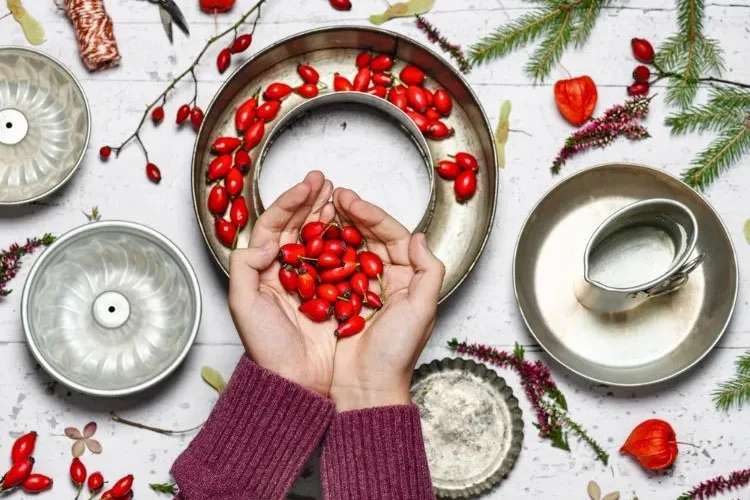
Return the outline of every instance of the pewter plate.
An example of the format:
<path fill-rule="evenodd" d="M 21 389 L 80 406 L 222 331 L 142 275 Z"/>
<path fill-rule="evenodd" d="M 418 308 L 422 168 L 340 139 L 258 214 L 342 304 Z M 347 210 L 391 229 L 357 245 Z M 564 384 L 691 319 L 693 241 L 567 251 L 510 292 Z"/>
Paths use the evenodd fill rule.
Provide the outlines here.
<path fill-rule="evenodd" d="M 37 360 L 52 377 L 77 391 L 98 396 L 123 396 L 151 387 L 171 374 L 186 356 L 197 335 L 201 314 L 201 297 L 196 275 L 182 252 L 163 235 L 145 226 L 123 221 L 105 221 L 85 225 L 66 233 L 44 251 L 32 267 L 23 291 L 21 311 L 28 346 Z"/>
<path fill-rule="evenodd" d="M 36 50 L 18 47 L 0 47 L 0 205 L 10 205 L 26 203 L 37 200 L 53 192 L 70 179 L 80 164 L 88 144 L 90 132 L 90 115 L 87 100 L 79 83 L 70 71 L 59 62 Z"/>
<path fill-rule="evenodd" d="M 513 467 L 520 453 L 523 437 L 522 413 L 511 389 L 497 373 L 483 364 L 459 358 L 447 358 L 422 365 L 415 371 L 411 389 L 411 400 L 419 407 L 426 449 L 433 486 L 437 496 L 443 498 L 468 498 L 490 490 L 503 480 Z"/>
<path fill-rule="evenodd" d="M 673 378 L 697 364 L 717 343 L 728 325 L 736 301 L 738 286 L 738 269 L 733 243 L 720 217 L 704 198 L 679 180 L 661 171 L 640 165 L 606 164 L 576 173 L 553 187 L 536 205 L 523 226 L 516 245 L 513 274 L 515 293 L 522 316 L 535 339 L 553 358 L 572 371 L 595 382 L 620 386 L 643 386 Z M 694 213 L 698 226 L 698 240 L 693 254 L 705 253 L 705 259 L 681 289 L 671 294 L 655 298 L 628 312 L 613 314 L 594 313 L 577 302 L 574 288 L 583 275 L 585 246 L 596 228 L 612 213 L 630 203 L 649 198 L 668 198 L 682 203 Z M 635 264 L 634 273 L 644 272 L 661 261 L 667 265 L 671 262 L 669 242 L 661 247 L 638 245 L 639 239 L 650 235 L 632 233 L 624 244 L 630 244 L 630 255 L 635 258 L 646 249 L 651 257 Z M 620 256 L 629 257 L 628 252 L 620 252 Z M 643 233 L 652 230 L 644 226 Z"/>
<path fill-rule="evenodd" d="M 354 62 L 357 54 L 363 50 L 393 54 L 397 61 L 392 71 L 397 74 L 408 62 L 417 65 L 428 75 L 425 86 L 431 89 L 443 87 L 452 95 L 454 103 L 452 115 L 444 121 L 457 131 L 454 137 L 441 141 L 427 140 L 432 159 L 438 161 L 458 151 L 473 152 L 480 162 L 476 195 L 466 204 L 457 204 L 451 182 L 436 178 L 430 203 L 435 203 L 425 231 L 429 246 L 446 265 L 446 274 L 440 294 L 441 301 L 458 288 L 477 262 L 488 238 L 494 216 L 497 194 L 497 172 L 492 128 L 476 96 L 468 84 L 452 66 L 427 47 L 396 33 L 372 27 L 338 26 L 307 31 L 282 40 L 261 51 L 238 68 L 217 93 L 207 111 L 193 152 L 192 183 L 195 212 L 206 243 L 219 266 L 227 275 L 230 250 L 220 243 L 214 233 L 214 217 L 207 208 L 207 198 L 212 186 L 206 185 L 205 174 L 211 159 L 210 146 L 219 136 L 236 135 L 233 123 L 235 110 L 242 102 L 276 80 L 295 86 L 301 84 L 295 68 L 301 63 L 313 65 L 329 88 L 320 93 L 331 92 L 334 72 L 340 72 L 350 78 L 356 70 Z M 304 100 L 295 93 L 284 100 L 278 116 L 266 126 L 266 134 L 262 143 L 252 150 L 253 167 L 245 178 L 243 195 L 251 207 L 263 204 L 255 200 L 255 180 L 271 135 L 270 131 Z M 256 216 L 252 208 L 249 223 L 239 234 L 237 247 L 246 247 Z M 327 166 L 315 164 L 310 167 L 325 171 Z M 301 180 L 289 178 L 289 186 Z M 401 202 L 410 204 L 413 200 L 407 197 Z M 345 165 L 354 169 L 358 165 Z"/>

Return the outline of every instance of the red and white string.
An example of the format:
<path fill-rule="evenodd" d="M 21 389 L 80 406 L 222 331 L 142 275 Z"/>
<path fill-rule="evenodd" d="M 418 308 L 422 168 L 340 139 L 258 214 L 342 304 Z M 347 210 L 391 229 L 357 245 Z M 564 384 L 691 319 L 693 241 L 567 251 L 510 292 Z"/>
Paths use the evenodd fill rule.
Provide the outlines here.
<path fill-rule="evenodd" d="M 80 54 L 84 64 L 90 71 L 97 71 L 118 65 L 120 56 L 114 35 L 112 19 L 107 14 L 102 0 L 64 0 L 62 8 L 73 25 L 75 30 Z"/>

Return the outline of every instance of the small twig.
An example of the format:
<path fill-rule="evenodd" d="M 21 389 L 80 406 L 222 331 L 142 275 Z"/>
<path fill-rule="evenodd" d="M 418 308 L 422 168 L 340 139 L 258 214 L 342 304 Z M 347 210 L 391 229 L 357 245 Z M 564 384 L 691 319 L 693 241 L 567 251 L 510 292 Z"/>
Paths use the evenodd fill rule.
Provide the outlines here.
<path fill-rule="evenodd" d="M 519 129 L 513 129 L 509 128 L 508 130 L 509 132 L 520 133 L 525 135 L 529 137 L 533 137 L 533 135 L 523 130 Z"/>
<path fill-rule="evenodd" d="M 119 156 L 121 150 L 135 139 L 140 145 L 148 163 L 148 154 L 141 140 L 139 133 L 147 118 L 150 110 L 160 102 L 164 104 L 169 93 L 174 90 L 177 84 L 189 75 L 193 78 L 194 84 L 194 95 L 191 104 L 195 104 L 197 100 L 197 79 L 194 71 L 207 51 L 213 44 L 226 35 L 234 31 L 245 22 L 253 13 L 257 12 L 257 16 L 253 23 L 251 33 L 254 32 L 260 17 L 261 6 L 269 0 L 259 0 L 256 4 L 246 12 L 232 25 L 223 31 L 208 39 L 205 45 L 195 58 L 190 66 L 177 76 L 152 102 L 147 105 L 139 122 L 134 132 L 129 136 L 118 146 L 111 146 L 111 150 L 115 153 L 115 157 Z"/>
<path fill-rule="evenodd" d="M 114 413 L 110 413 L 110 416 L 113 421 L 126 425 L 154 432 L 165 435 L 179 435 L 193 432 L 201 428 L 206 423 L 204 422 L 192 428 L 183 430 L 172 430 L 155 427 L 126 419 Z"/>
<path fill-rule="evenodd" d="M 742 88 L 750 88 L 750 84 L 743 83 L 714 77 L 703 77 L 694 80 L 698 82 L 719 83 L 736 86 Z M 652 82 L 650 82 L 651 85 L 665 78 L 674 78 L 684 80 L 684 76 L 677 73 L 665 71 L 654 62 L 653 65 L 657 72 L 656 79 Z"/>
<path fill-rule="evenodd" d="M 11 16 L 11 14 L 13 13 L 9 12 L 5 14 L 1 16 L 0 15 L 0 20 L 2 20 L 10 16 Z"/>

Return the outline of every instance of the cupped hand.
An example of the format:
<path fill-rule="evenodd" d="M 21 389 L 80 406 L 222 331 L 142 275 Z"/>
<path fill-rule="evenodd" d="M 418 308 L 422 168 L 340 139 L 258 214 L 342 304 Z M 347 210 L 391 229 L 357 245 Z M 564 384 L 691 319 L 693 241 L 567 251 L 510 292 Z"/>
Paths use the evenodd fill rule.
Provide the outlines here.
<path fill-rule="evenodd" d="M 368 250 L 377 254 L 384 263 L 383 279 L 385 300 L 383 308 L 374 315 L 363 332 L 355 336 L 339 339 L 336 348 L 330 396 L 336 404 L 338 411 L 343 411 L 382 406 L 410 404 L 409 390 L 414 366 L 432 332 L 439 295 L 445 272 L 442 262 L 436 258 L 428 248 L 423 234 L 411 235 L 409 231 L 380 208 L 363 200 L 351 190 L 335 189 L 333 196 L 334 206 L 342 220 L 358 227 L 366 242 Z"/>
<path fill-rule="evenodd" d="M 304 180 L 281 195 L 257 220 L 252 231 L 248 248 L 233 250 L 230 259 L 229 309 L 247 353 L 258 365 L 321 395 L 328 396 L 331 387 L 336 339 L 332 333 L 336 322 L 314 323 L 298 311 L 299 301 L 297 295 L 288 293 L 281 287 L 278 276 L 280 266 L 276 259 L 280 246 L 297 241 L 300 229 L 306 222 L 318 220 L 328 223 L 334 218 L 335 212 L 330 200 L 333 189 L 331 182 L 320 172 L 315 171 L 308 174 Z"/>

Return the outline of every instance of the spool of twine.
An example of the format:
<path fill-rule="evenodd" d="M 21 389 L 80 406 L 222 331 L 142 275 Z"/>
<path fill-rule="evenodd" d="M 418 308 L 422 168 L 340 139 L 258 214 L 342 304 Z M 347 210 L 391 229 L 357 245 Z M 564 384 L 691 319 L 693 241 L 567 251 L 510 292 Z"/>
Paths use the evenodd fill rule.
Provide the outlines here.
<path fill-rule="evenodd" d="M 75 29 L 78 46 L 83 63 L 91 71 L 97 71 L 117 66 L 120 60 L 120 56 L 114 35 L 112 19 L 107 14 L 102 0 L 64 0 L 62 7 Z"/>

